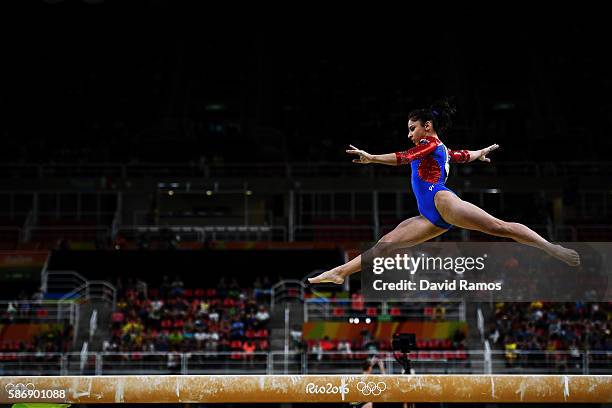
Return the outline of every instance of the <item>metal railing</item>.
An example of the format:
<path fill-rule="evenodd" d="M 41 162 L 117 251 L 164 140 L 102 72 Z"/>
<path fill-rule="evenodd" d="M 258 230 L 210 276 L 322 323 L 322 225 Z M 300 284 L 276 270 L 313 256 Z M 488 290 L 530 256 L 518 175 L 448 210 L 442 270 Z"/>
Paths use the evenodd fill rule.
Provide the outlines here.
<path fill-rule="evenodd" d="M 97 300 L 101 300 L 111 305 L 114 310 L 116 303 L 116 289 L 109 282 L 100 280 L 91 280 L 65 294 L 60 300 L 66 301 L 83 299 L 88 301 Z"/>
<path fill-rule="evenodd" d="M 402 368 L 395 360 L 391 352 L 377 352 L 369 353 L 365 351 L 309 353 L 280 351 L 247 353 L 243 352 L 171 352 L 132 352 L 128 353 L 102 352 L 36 353 L 0 353 L 0 375 L 129 375 L 152 374 L 333 374 L 361 373 L 362 362 L 375 355 L 382 363 L 387 374 L 401 374 Z M 520 351 L 515 358 L 507 358 L 506 352 L 497 350 L 492 352 L 493 357 L 490 374 L 593 374 L 612 375 L 612 353 L 605 351 L 540 351 L 536 352 Z M 411 352 L 412 366 L 418 374 L 488 374 L 484 354 L 482 350 L 440 351 Z"/>
<path fill-rule="evenodd" d="M 337 299 L 319 298 L 317 299 L 306 299 L 305 304 L 305 312 L 304 321 L 330 321 L 334 320 L 345 321 L 350 318 L 369 318 L 373 320 L 382 315 L 393 317 L 392 309 L 398 309 L 402 320 L 454 320 L 465 321 L 465 301 L 461 299 L 449 299 L 442 301 L 438 299 L 420 299 L 414 302 L 408 303 L 404 300 L 370 301 L 356 302 L 351 299 Z M 425 309 L 430 308 L 431 313 L 427 314 Z"/>
<path fill-rule="evenodd" d="M 403 370 L 402 366 L 396 361 L 391 352 L 378 352 L 356 351 L 351 353 L 341 352 L 327 352 L 319 353 L 311 352 L 307 353 L 304 360 L 306 364 L 302 369 L 304 374 L 324 374 L 361 373 L 363 362 L 376 356 L 383 364 L 386 374 L 401 374 Z M 412 368 L 418 373 L 439 374 L 456 374 L 481 372 L 483 356 L 481 351 L 467 351 L 463 352 L 451 350 L 447 351 L 432 351 L 420 353 L 414 352 L 410 355 Z"/>
<path fill-rule="evenodd" d="M 90 319 L 89 334 L 89 341 L 92 341 L 97 329 L 97 320 L 98 312 L 95 308 L 92 312 Z"/>
<path fill-rule="evenodd" d="M 170 239 L 178 241 L 189 242 L 205 242 L 209 240 L 242 240 L 247 241 L 251 240 L 264 241 L 287 241 L 287 230 L 285 226 L 251 225 L 229 225 L 207 226 L 198 226 L 190 225 L 186 226 L 178 225 L 161 226 L 149 225 L 137 225 L 135 226 L 121 226 L 117 227 L 117 234 L 127 239 L 139 239 L 144 237 L 150 240 L 154 240 L 161 241 Z"/>
<path fill-rule="evenodd" d="M 359 168 L 349 162 L 316 162 L 290 163 L 280 162 L 205 164 L 197 163 L 140 163 L 134 164 L 106 163 L 18 164 L 0 164 L 0 177 L 15 178 L 74 177 L 126 177 L 133 178 L 156 177 L 231 177 L 240 176 L 263 177 L 335 177 L 346 175 L 353 177 L 357 175 L 367 176 L 391 174 L 399 174 L 392 169 L 381 166 L 366 166 Z M 460 166 L 452 166 L 452 171 L 460 174 L 469 170 L 470 176 L 517 176 L 548 177 L 577 176 L 583 175 L 612 176 L 612 162 L 503 162 L 485 166 L 470 166 L 468 170 Z"/>
<path fill-rule="evenodd" d="M 491 352 L 491 372 L 496 373 L 521 374 L 551 374 L 561 372 L 571 374 L 594 374 L 593 368 L 600 374 L 606 373 L 608 374 L 612 373 L 612 353 L 605 351 L 543 351 L 519 350 L 509 351 L 495 350 Z"/>
<path fill-rule="evenodd" d="M 303 302 L 306 285 L 302 281 L 287 279 L 279 282 L 272 286 L 271 291 L 271 303 L 270 310 L 274 311 L 276 305 L 285 302 Z"/>
<path fill-rule="evenodd" d="M 293 236 L 296 241 L 328 241 L 332 242 L 343 241 L 359 241 L 364 242 L 373 241 L 377 238 L 375 229 L 373 225 L 331 225 L 295 225 L 293 232 Z"/>
<path fill-rule="evenodd" d="M 42 286 L 46 294 L 57 294 L 61 297 L 86 283 L 87 279 L 75 271 L 68 271 L 56 270 L 52 271 L 45 269 L 42 273 Z"/>
<path fill-rule="evenodd" d="M 60 239 L 87 241 L 93 241 L 100 240 L 105 241 L 111 237 L 111 227 L 101 225 L 91 226 L 69 226 L 57 225 L 55 226 L 31 226 L 27 228 L 26 233 L 30 240 L 37 241 L 46 241 Z"/>
<path fill-rule="evenodd" d="M 68 302 L 45 300 L 36 301 L 32 300 L 30 301 L 0 301 L 0 321 L 5 322 L 17 323 L 22 322 L 47 322 L 56 321 L 58 322 L 66 320 L 73 324 L 75 320 L 77 305 L 72 302 Z"/>
<path fill-rule="evenodd" d="M 116 304 L 116 288 L 107 281 L 97 280 L 88 280 L 77 272 L 73 271 L 45 271 L 42 280 L 48 294 L 58 294 L 59 300 L 64 301 L 78 300 L 82 299 L 87 301 L 94 300 L 101 300 L 107 302 L 114 308 Z"/>
<path fill-rule="evenodd" d="M 115 225 L 111 227 L 102 225 L 94 226 L 28 226 L 25 230 L 18 227 L 0 227 L 0 241 L 9 249 L 14 249 L 23 241 L 38 241 L 47 242 L 62 239 L 77 241 L 106 243 L 119 236 L 131 242 L 136 242 L 142 238 L 155 242 L 162 242 L 168 240 L 179 242 L 203 243 L 210 240 L 239 241 L 287 241 L 290 235 L 295 241 L 361 242 L 374 242 L 382 235 L 394 229 L 396 224 L 383 224 L 377 229 L 375 225 L 316 225 L 295 225 L 290 232 L 287 227 L 282 225 L 212 225 L 206 226 L 184 225 L 170 225 L 166 226 L 150 225 L 121 226 Z M 586 225 L 564 226 L 532 225 L 531 228 L 552 240 L 561 242 L 592 241 L 608 240 L 612 238 L 611 225 Z M 482 239 L 483 234 L 467 230 L 451 230 L 442 237 L 465 241 Z"/>

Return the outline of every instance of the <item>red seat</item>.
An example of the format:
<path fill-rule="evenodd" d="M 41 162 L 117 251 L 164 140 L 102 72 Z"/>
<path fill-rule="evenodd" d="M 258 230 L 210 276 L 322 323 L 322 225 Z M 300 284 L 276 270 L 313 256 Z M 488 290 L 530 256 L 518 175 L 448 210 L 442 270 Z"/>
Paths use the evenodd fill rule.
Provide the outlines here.
<path fill-rule="evenodd" d="M 393 316 L 400 316 L 401 314 L 401 312 L 400 308 L 396 307 L 394 307 L 390 309 L 390 315 Z"/>
<path fill-rule="evenodd" d="M 343 317 L 345 314 L 344 309 L 339 307 L 334 307 L 332 310 L 332 316 L 337 317 Z"/>
<path fill-rule="evenodd" d="M 376 317 L 378 314 L 378 309 L 375 307 L 368 307 L 366 310 L 366 315 L 372 317 Z"/>

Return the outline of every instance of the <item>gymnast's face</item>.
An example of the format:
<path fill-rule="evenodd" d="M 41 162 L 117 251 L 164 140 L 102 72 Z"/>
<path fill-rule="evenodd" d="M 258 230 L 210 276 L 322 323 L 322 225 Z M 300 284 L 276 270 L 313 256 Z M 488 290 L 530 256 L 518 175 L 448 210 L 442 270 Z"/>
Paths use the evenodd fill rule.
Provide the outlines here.
<path fill-rule="evenodd" d="M 409 129 L 408 138 L 416 145 L 418 145 L 419 141 L 424 137 L 430 134 L 431 128 L 431 123 L 432 122 L 428 121 L 423 124 L 420 120 L 413 121 L 409 119 L 408 124 L 408 131 Z"/>

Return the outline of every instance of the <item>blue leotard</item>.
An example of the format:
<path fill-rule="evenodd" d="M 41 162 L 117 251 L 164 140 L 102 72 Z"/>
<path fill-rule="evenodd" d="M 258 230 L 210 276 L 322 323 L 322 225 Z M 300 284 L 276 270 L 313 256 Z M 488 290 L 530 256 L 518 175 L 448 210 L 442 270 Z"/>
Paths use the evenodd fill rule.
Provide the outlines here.
<path fill-rule="evenodd" d="M 468 162 L 470 156 L 468 150 L 449 150 L 437 137 L 427 136 L 420 141 L 419 145 L 406 151 L 396 153 L 398 165 L 410 163 L 412 171 L 411 180 L 412 188 L 416 198 L 420 214 L 438 227 L 448 229 L 453 226 L 445 221 L 435 207 L 434 197 L 437 192 L 443 190 L 453 192 L 444 185 L 448 176 L 450 162 Z"/>

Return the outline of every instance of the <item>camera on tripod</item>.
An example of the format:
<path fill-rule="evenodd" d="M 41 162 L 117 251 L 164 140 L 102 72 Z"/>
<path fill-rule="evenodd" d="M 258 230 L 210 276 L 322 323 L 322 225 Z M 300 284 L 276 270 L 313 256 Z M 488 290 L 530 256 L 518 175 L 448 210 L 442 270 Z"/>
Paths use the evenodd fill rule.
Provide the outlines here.
<path fill-rule="evenodd" d="M 410 352 L 416 349 L 416 335 L 413 333 L 401 333 L 397 332 L 393 334 L 392 343 L 393 355 L 396 360 L 403 368 L 403 374 L 414 374 L 414 371 L 411 366 L 411 361 L 409 357 Z"/>

